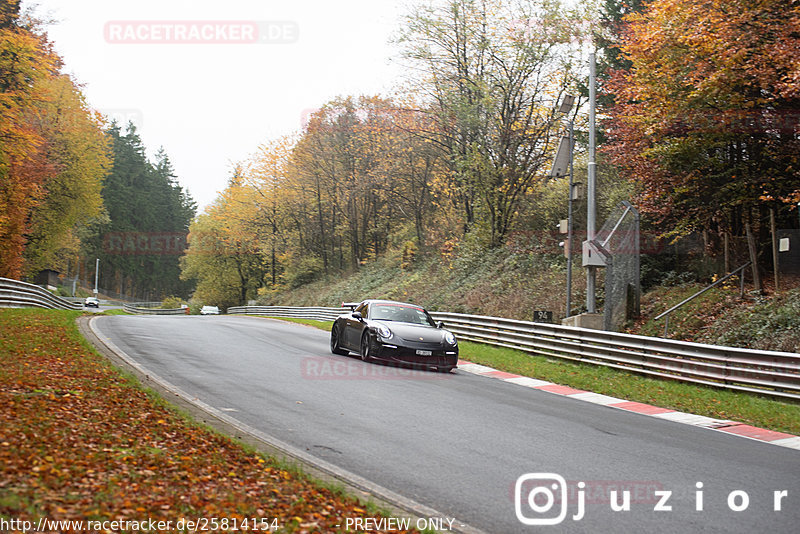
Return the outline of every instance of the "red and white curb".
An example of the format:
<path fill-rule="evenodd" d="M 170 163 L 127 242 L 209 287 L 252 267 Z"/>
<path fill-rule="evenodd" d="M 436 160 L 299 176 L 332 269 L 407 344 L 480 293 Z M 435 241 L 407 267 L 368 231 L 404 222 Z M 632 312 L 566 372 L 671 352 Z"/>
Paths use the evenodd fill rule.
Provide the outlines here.
<path fill-rule="evenodd" d="M 681 423 L 702 427 L 789 448 L 800 450 L 800 437 L 789 434 L 759 428 L 733 421 L 717 419 L 673 410 L 576 389 L 537 379 L 509 373 L 464 360 L 458 360 L 458 370 L 473 374 L 501 380 L 515 384 L 592 403 Z"/>

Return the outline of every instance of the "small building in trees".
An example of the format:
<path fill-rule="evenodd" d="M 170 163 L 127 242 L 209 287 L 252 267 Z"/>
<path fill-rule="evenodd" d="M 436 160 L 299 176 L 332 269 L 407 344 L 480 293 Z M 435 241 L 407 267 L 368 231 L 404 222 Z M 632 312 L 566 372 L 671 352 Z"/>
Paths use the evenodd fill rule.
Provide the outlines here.
<path fill-rule="evenodd" d="M 59 280 L 60 272 L 50 269 L 44 269 L 38 273 L 34 278 L 34 284 L 41 286 L 49 290 L 56 290 L 59 284 Z"/>

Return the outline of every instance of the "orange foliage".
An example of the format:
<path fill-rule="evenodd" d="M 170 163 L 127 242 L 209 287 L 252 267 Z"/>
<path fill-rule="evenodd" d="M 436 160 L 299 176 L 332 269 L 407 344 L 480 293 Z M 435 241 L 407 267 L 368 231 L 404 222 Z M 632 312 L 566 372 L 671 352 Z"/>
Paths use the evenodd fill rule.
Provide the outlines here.
<path fill-rule="evenodd" d="M 31 120 L 31 110 L 43 96 L 41 81 L 52 74 L 57 61 L 55 56 L 48 51 L 40 38 L 21 28 L 5 28 L 0 31 L 0 276 L 18 278 L 22 268 L 22 254 L 31 211 L 38 203 L 44 192 L 43 186 L 54 170 L 44 157 L 45 140 Z"/>
<path fill-rule="evenodd" d="M 800 142 L 800 2 L 795 0 L 653 0 L 642 13 L 629 15 L 621 46 L 632 69 L 613 73 L 609 86 L 617 101 L 613 108 L 608 153 L 641 188 L 643 208 L 660 216 L 699 222 L 718 216 L 733 207 L 748 208 L 758 206 L 763 198 L 790 199 L 798 195 Z"/>
<path fill-rule="evenodd" d="M 371 517 L 354 501 L 317 486 L 272 461 L 245 450 L 229 439 L 186 421 L 125 378 L 87 346 L 76 329 L 73 316 L 39 310 L 0 310 L 0 342 L 5 370 L 0 376 L 0 429 L 0 463 L 3 467 L 3 497 L 0 501 L 0 516 L 36 521 L 38 516 L 56 520 L 148 520 L 177 522 L 180 518 L 217 517 L 227 522 L 229 528 L 208 526 L 210 532 L 245 531 L 243 520 L 250 518 L 249 529 L 264 531 L 271 525 L 295 533 L 337 532 L 346 517 Z M 240 528 L 232 528 L 235 519 Z"/>
<path fill-rule="evenodd" d="M 100 181 L 108 164 L 106 143 L 96 117 L 85 105 L 78 89 L 70 78 L 59 73 L 60 59 L 52 50 L 45 36 L 16 25 L 13 20 L 4 20 L 0 33 L 0 277 L 19 278 L 33 267 L 25 265 L 25 252 L 32 234 L 51 236 L 54 248 L 70 234 L 71 226 L 81 219 L 100 211 Z M 62 196 L 36 224 L 36 212 L 44 203 L 53 188 L 53 178 L 61 177 L 57 186 Z M 41 262 L 47 262 L 51 251 L 40 248 L 37 253 Z"/>

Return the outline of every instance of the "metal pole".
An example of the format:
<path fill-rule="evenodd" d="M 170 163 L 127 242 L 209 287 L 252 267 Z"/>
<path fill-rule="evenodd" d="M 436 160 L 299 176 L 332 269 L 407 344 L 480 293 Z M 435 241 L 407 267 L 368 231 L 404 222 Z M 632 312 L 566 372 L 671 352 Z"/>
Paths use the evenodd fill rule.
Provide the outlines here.
<path fill-rule="evenodd" d="M 98 285 L 99 265 L 99 258 L 97 258 L 96 261 L 96 265 L 94 290 L 94 294 L 97 295 L 98 293 Z"/>
<path fill-rule="evenodd" d="M 587 240 L 595 239 L 596 229 L 596 172 L 595 149 L 596 144 L 595 133 L 595 118 L 596 96 L 595 79 L 596 75 L 595 60 L 595 53 L 589 53 L 589 65 L 590 69 L 589 80 L 589 140 L 587 194 Z M 596 313 L 595 287 L 596 279 L 596 266 L 587 266 L 587 292 L 586 297 L 587 313 Z"/>
<path fill-rule="evenodd" d="M 566 316 L 571 317 L 571 300 L 572 278 L 572 257 L 573 235 L 573 205 L 574 187 L 573 182 L 574 144 L 574 129 L 573 120 L 569 120 L 568 124 L 569 132 L 570 157 L 569 162 L 568 220 L 567 235 L 567 277 L 566 300 Z"/>
<path fill-rule="evenodd" d="M 653 320 L 658 320 L 661 318 L 666 316 L 668 318 L 670 313 L 676 310 L 700 295 L 722 283 L 724 281 L 747 268 L 752 263 L 748 262 L 740 267 L 699 291 L 675 305 L 666 311 L 656 316 Z"/>

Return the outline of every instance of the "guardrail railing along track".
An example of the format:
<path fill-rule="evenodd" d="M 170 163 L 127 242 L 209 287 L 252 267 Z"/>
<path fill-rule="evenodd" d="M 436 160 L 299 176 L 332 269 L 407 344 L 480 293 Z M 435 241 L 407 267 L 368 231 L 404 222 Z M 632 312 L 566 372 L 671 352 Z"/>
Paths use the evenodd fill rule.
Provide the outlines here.
<path fill-rule="evenodd" d="M 302 318 L 307 319 L 329 321 L 335 320 L 338 316 L 346 312 L 346 309 L 339 307 L 298 307 L 276 306 L 238 306 L 227 308 L 227 314 L 242 314 L 261 315 L 278 317 Z"/>
<path fill-rule="evenodd" d="M 123 303 L 123 310 L 128 313 L 135 314 L 173 315 L 185 315 L 187 308 L 179 308 L 167 309 L 157 308 L 150 305 L 159 305 L 162 303 L 133 303 L 131 304 Z"/>
<path fill-rule="evenodd" d="M 447 328 L 465 340 L 518 349 L 535 354 L 621 369 L 640 374 L 800 401 L 800 354 L 719 346 L 642 336 L 485 316 L 431 311 L 434 320 L 446 322 Z M 82 309 L 82 304 L 67 301 L 36 285 L 0 277 L 0 307 L 37 307 L 59 309 Z M 251 314 L 278 317 L 293 317 L 320 320 L 333 320 L 347 310 L 343 308 L 327 307 L 243 306 L 228 308 L 228 314 Z M 125 311 L 138 314 L 176 315 L 186 313 L 185 309 L 164 309 L 125 304 Z"/>
<path fill-rule="evenodd" d="M 512 348 L 544 356 L 615 368 L 644 375 L 795 400 L 800 400 L 800 354 L 746 349 L 687 342 L 675 340 L 484 316 L 431 311 L 433 319 L 445 322 L 447 328 L 464 340 Z M 347 310 L 343 308 L 317 307 L 244 306 L 228 308 L 228 314 L 252 314 L 279 317 L 297 317 L 320 320 L 333 320 Z"/>
<path fill-rule="evenodd" d="M 78 310 L 83 308 L 82 304 L 68 301 L 36 285 L 7 278 L 0 278 L 0 307 L 20 308 L 25 307 L 34 307 L 54 309 L 59 309 Z"/>

